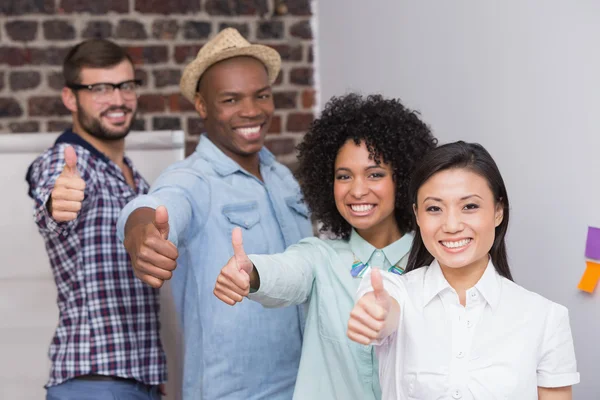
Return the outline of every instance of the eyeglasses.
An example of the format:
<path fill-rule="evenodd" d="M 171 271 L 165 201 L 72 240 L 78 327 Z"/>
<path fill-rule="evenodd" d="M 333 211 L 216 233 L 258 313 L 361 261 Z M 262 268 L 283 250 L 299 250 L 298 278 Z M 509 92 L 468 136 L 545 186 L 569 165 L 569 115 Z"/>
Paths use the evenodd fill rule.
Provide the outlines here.
<path fill-rule="evenodd" d="M 142 83 L 142 81 L 137 79 L 135 80 L 130 80 L 115 84 L 111 83 L 98 83 L 89 85 L 85 85 L 72 83 L 67 84 L 66 86 L 73 90 L 88 90 L 92 95 L 92 99 L 97 102 L 108 102 L 112 97 L 115 89 L 119 89 L 123 99 L 128 100 L 136 99 L 138 94 L 136 91 Z"/>

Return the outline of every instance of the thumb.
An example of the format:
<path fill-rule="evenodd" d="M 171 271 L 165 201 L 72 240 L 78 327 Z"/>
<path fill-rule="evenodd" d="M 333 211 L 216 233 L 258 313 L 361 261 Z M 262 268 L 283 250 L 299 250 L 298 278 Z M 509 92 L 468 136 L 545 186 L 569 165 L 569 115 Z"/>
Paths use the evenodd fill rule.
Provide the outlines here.
<path fill-rule="evenodd" d="M 246 271 L 249 275 L 252 271 L 251 264 L 248 260 L 248 258 L 243 247 L 243 243 L 242 232 L 241 228 L 237 227 L 232 230 L 232 245 L 234 252 L 234 256 L 237 264 L 240 269 Z"/>
<path fill-rule="evenodd" d="M 64 154 L 65 164 L 63 171 L 70 174 L 78 175 L 77 166 L 77 154 L 72 146 L 66 146 L 64 150 Z"/>
<path fill-rule="evenodd" d="M 169 232 L 168 214 L 167 210 L 165 206 L 158 206 L 155 211 L 154 223 L 155 227 L 159 230 L 161 237 L 166 240 L 168 238 Z"/>
<path fill-rule="evenodd" d="M 371 284 L 374 290 L 374 294 L 377 301 L 385 301 L 387 293 L 384 288 L 382 276 L 380 270 L 377 268 L 372 268 L 371 275 Z"/>

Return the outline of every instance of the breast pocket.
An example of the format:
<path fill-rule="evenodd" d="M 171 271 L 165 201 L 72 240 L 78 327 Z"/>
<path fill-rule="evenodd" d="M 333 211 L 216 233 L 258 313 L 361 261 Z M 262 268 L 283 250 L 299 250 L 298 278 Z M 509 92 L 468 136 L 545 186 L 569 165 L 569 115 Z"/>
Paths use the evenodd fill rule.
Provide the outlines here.
<path fill-rule="evenodd" d="M 228 235 L 230 238 L 232 232 L 235 227 L 242 227 L 242 232 L 245 252 L 259 254 L 267 252 L 268 246 L 260 221 L 260 214 L 258 208 L 258 203 L 255 201 L 248 202 L 233 203 L 223 206 L 222 213 L 227 222 L 228 228 Z"/>

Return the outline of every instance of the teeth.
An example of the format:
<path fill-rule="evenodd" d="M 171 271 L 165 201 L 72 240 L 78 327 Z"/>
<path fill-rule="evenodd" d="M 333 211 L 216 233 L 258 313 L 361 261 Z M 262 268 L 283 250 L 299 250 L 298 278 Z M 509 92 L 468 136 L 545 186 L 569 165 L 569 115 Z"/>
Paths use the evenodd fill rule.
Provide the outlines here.
<path fill-rule="evenodd" d="M 352 205 L 350 206 L 353 211 L 358 212 L 366 212 L 371 210 L 372 208 L 373 210 L 374 205 L 370 204 L 362 204 L 360 205 Z"/>
<path fill-rule="evenodd" d="M 124 112 L 118 112 L 114 113 L 108 113 L 107 116 L 111 118 L 115 118 L 122 117 L 125 115 Z"/>
<path fill-rule="evenodd" d="M 250 135 L 257 134 L 260 130 L 260 126 L 255 126 L 257 127 L 241 128 L 237 128 L 238 133 L 239 132 L 243 135 Z"/>
<path fill-rule="evenodd" d="M 448 248 L 457 248 L 465 246 L 470 243 L 471 239 L 469 238 L 470 239 L 465 239 L 458 241 L 441 241 L 442 245 Z"/>

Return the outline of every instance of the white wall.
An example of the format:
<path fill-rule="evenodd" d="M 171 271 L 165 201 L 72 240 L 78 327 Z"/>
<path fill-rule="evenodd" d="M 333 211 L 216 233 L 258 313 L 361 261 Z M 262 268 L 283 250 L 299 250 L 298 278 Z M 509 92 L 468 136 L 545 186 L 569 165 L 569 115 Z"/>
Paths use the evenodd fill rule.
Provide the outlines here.
<path fill-rule="evenodd" d="M 25 176 L 27 168 L 34 159 L 54 142 L 56 134 L 14 135 L 0 135 L 0 187 L 2 191 L 0 200 L 0 399 L 38 400 L 45 398 L 44 384 L 48 381 L 50 363 L 47 354 L 49 345 L 58 320 L 58 311 L 56 305 L 56 289 L 42 239 L 32 218 L 33 202 L 28 196 Z M 162 131 L 158 132 L 133 132 L 127 138 L 127 154 L 146 179 L 151 182 L 170 164 L 184 157 L 184 135 L 182 131 Z M 179 399 L 181 372 L 180 366 L 182 342 L 169 286 L 161 290 L 161 336 L 167 353 L 169 374 L 168 396 L 165 400 Z"/>
<path fill-rule="evenodd" d="M 512 208 L 509 247 L 512 269 L 518 283 L 569 308 L 582 382 L 574 388 L 575 399 L 597 399 L 600 395 L 600 379 L 596 371 L 600 358 L 600 287 L 592 296 L 578 291 L 576 286 L 585 268 L 584 253 L 587 225 L 600 226 L 600 159 L 597 155 L 600 148 L 600 2 L 593 0 L 566 1 L 562 0 L 492 1 L 323 0 L 317 2 L 320 103 L 351 90 L 400 97 L 407 106 L 421 111 L 424 120 L 430 124 L 442 143 L 462 139 L 482 143 L 496 159 L 507 184 Z"/>

